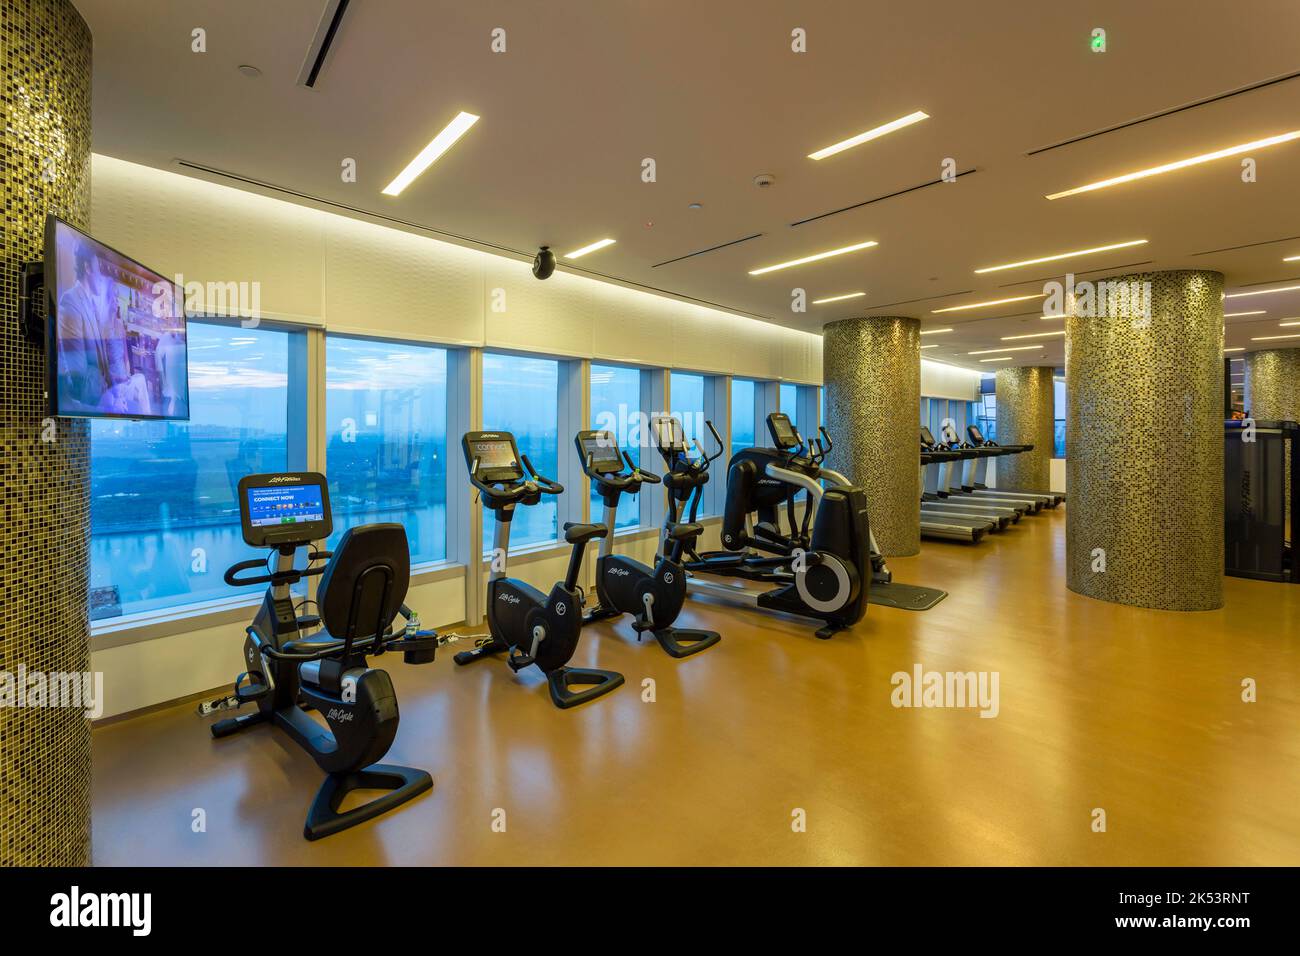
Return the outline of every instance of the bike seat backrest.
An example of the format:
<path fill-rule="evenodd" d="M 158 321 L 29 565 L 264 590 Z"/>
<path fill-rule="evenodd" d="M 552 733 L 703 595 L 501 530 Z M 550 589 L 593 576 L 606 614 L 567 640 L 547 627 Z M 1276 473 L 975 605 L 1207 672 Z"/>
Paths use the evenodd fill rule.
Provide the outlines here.
<path fill-rule="evenodd" d="M 339 639 L 345 638 L 351 625 L 355 627 L 354 639 L 363 640 L 386 630 L 396 617 L 408 591 L 410 574 L 409 546 L 404 526 L 396 523 L 376 523 L 350 528 L 345 532 L 321 578 L 316 602 L 325 631 Z"/>

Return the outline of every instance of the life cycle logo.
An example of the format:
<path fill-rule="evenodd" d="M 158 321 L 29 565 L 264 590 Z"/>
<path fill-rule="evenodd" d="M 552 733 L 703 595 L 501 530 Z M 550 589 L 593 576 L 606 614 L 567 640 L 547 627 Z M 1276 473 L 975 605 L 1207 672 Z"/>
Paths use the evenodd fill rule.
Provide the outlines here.
<path fill-rule="evenodd" d="M 1000 711 L 1000 672 L 994 671 L 967 672 L 941 671 L 926 671 L 920 663 L 915 663 L 912 672 L 898 671 L 891 676 L 891 705 L 896 708 L 935 708 L 978 709 L 980 718 L 996 718 Z"/>
<path fill-rule="evenodd" d="M 520 597 L 504 591 L 497 599 L 513 605 L 517 605 L 521 603 Z"/>
<path fill-rule="evenodd" d="M 103 672 L 54 672 L 30 671 L 21 662 L 15 672 L 0 671 L 0 708 L 67 709 L 82 710 L 87 718 L 96 719 L 103 715 Z"/>
<path fill-rule="evenodd" d="M 1097 282 L 1085 280 L 1076 283 L 1074 274 L 1068 272 L 1064 283 L 1054 280 L 1045 283 L 1043 288 L 1045 296 L 1042 311 L 1045 318 L 1063 318 L 1067 316 L 1086 318 L 1121 317 L 1131 319 L 1136 327 L 1149 325 L 1152 318 L 1152 286 L 1149 280 L 1104 280 Z"/>

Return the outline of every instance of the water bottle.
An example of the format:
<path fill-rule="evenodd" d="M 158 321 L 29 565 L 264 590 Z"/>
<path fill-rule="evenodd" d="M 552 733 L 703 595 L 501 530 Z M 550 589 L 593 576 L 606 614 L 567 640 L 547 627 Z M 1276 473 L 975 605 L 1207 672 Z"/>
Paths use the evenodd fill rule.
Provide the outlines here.
<path fill-rule="evenodd" d="M 413 612 L 411 618 L 407 621 L 405 629 L 405 639 L 410 640 L 415 639 L 419 632 L 420 628 L 420 622 L 418 612 Z"/>

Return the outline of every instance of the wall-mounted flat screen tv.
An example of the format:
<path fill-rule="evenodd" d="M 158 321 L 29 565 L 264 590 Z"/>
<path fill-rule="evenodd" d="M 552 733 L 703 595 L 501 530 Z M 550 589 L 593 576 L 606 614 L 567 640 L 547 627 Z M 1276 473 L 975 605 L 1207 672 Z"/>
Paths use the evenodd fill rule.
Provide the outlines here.
<path fill-rule="evenodd" d="M 183 291 L 177 284 L 51 215 L 46 221 L 44 278 L 48 305 L 46 333 L 50 411 L 55 416 L 179 420 L 189 419 L 187 332 Z"/>

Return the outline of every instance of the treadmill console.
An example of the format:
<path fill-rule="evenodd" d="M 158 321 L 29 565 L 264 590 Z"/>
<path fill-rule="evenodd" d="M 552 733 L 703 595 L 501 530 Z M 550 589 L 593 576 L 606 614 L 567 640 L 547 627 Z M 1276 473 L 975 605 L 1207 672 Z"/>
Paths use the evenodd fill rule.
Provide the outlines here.
<path fill-rule="evenodd" d="M 616 436 L 611 431 L 585 430 L 577 434 L 575 441 L 579 455 L 585 469 L 594 474 L 603 475 L 617 474 L 623 471 L 624 466 Z"/>
<path fill-rule="evenodd" d="M 462 444 L 466 462 L 471 474 L 487 484 L 516 482 L 522 480 L 524 475 L 515 438 L 511 433 L 503 431 L 476 431 L 464 434 Z"/>
<path fill-rule="evenodd" d="M 276 547 L 282 545 L 303 545 L 329 537 L 332 532 L 332 522 L 326 476 L 318 473 L 303 472 L 249 475 L 240 480 L 237 490 L 243 538 L 252 547 Z"/>
<path fill-rule="evenodd" d="M 923 446 L 929 447 L 933 447 L 937 445 L 936 439 L 933 434 L 927 426 L 923 425 L 920 428 L 920 439 Z"/>
<path fill-rule="evenodd" d="M 768 428 L 775 446 L 782 451 L 792 451 L 801 447 L 803 443 L 786 413 L 780 412 L 773 412 L 768 415 L 766 420 Z"/>
<path fill-rule="evenodd" d="M 983 434 L 977 425 L 971 424 L 967 426 L 967 433 L 973 444 L 979 445 L 983 445 L 985 441 Z"/>

